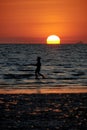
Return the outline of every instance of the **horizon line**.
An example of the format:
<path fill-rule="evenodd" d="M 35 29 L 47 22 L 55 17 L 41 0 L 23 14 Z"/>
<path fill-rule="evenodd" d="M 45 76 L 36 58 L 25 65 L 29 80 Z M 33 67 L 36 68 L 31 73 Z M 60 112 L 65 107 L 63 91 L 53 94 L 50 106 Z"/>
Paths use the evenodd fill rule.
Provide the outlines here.
<path fill-rule="evenodd" d="M 49 44 L 46 43 L 42 43 L 38 42 L 34 43 L 36 42 L 33 43 L 33 42 L 28 43 L 30 42 L 0 42 L 0 44 L 36 44 L 34 45 L 39 44 L 44 45 L 42 44 L 47 45 Z M 86 42 L 63 42 L 65 43 L 61 43 L 58 45 L 65 44 L 87 44 Z M 56 45 L 58 44 L 54 44 L 52 45 Z"/>

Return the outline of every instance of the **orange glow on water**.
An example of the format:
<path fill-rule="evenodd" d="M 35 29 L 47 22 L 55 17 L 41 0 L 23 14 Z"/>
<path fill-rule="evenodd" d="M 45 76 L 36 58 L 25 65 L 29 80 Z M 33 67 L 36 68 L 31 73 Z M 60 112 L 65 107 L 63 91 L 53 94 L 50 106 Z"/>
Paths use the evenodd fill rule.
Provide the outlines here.
<path fill-rule="evenodd" d="M 71 89 L 69 88 L 60 88 L 62 89 L 58 88 L 55 88 L 55 86 L 52 88 L 48 88 L 51 86 L 47 86 L 47 88 L 38 88 L 38 87 L 35 89 L 0 89 L 0 94 L 48 94 L 55 93 L 53 94 L 62 93 L 87 93 L 87 88 L 82 88 L 82 86 L 77 86 L 79 87 Z"/>

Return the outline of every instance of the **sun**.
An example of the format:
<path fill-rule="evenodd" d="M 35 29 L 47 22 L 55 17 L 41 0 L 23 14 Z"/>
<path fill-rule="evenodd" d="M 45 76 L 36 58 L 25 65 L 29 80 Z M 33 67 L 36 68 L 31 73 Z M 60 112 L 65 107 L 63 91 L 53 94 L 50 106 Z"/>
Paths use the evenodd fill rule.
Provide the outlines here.
<path fill-rule="evenodd" d="M 51 35 L 47 37 L 47 44 L 60 44 L 60 40 L 59 36 L 55 35 Z"/>

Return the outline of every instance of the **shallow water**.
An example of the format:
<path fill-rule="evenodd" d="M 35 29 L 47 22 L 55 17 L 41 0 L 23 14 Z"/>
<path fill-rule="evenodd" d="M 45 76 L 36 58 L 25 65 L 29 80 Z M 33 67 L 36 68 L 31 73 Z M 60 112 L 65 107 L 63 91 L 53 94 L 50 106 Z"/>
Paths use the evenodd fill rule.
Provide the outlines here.
<path fill-rule="evenodd" d="M 60 85 L 64 87 L 68 86 L 82 86 L 84 89 L 84 86 L 87 86 L 87 44 L 63 45 L 54 46 L 46 45 L 39 45 L 23 44 L 17 45 L 19 44 L 6 44 L 2 45 L 1 43 L 0 48 L 0 88 L 27 88 L 35 86 L 40 86 L 44 87 L 47 85 L 49 86 Z M 41 72 L 42 73 L 45 75 L 45 79 L 42 79 L 41 76 L 39 80 L 37 80 L 35 78 L 35 68 L 37 67 L 31 64 L 36 64 L 36 62 L 37 56 L 41 56 L 42 67 Z"/>

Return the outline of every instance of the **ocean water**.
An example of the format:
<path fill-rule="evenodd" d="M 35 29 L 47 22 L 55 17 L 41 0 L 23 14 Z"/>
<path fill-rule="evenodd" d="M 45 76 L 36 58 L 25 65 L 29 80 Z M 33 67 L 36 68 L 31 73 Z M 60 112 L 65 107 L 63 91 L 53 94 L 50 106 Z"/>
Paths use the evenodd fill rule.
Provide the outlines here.
<path fill-rule="evenodd" d="M 5 88 L 3 89 L 12 88 L 32 88 L 38 86 L 42 87 L 51 86 L 51 87 L 56 86 L 64 87 L 71 86 L 78 86 L 87 87 L 87 44 L 76 44 L 56 45 L 45 45 L 39 44 L 35 45 L 27 44 L 0 44 L 0 88 Z M 40 77 L 39 79 L 35 79 L 35 72 L 36 66 L 32 65 L 35 64 L 36 64 L 37 55 L 41 57 L 42 68 L 41 69 L 41 73 L 45 75 L 45 79 L 43 79 Z"/>

